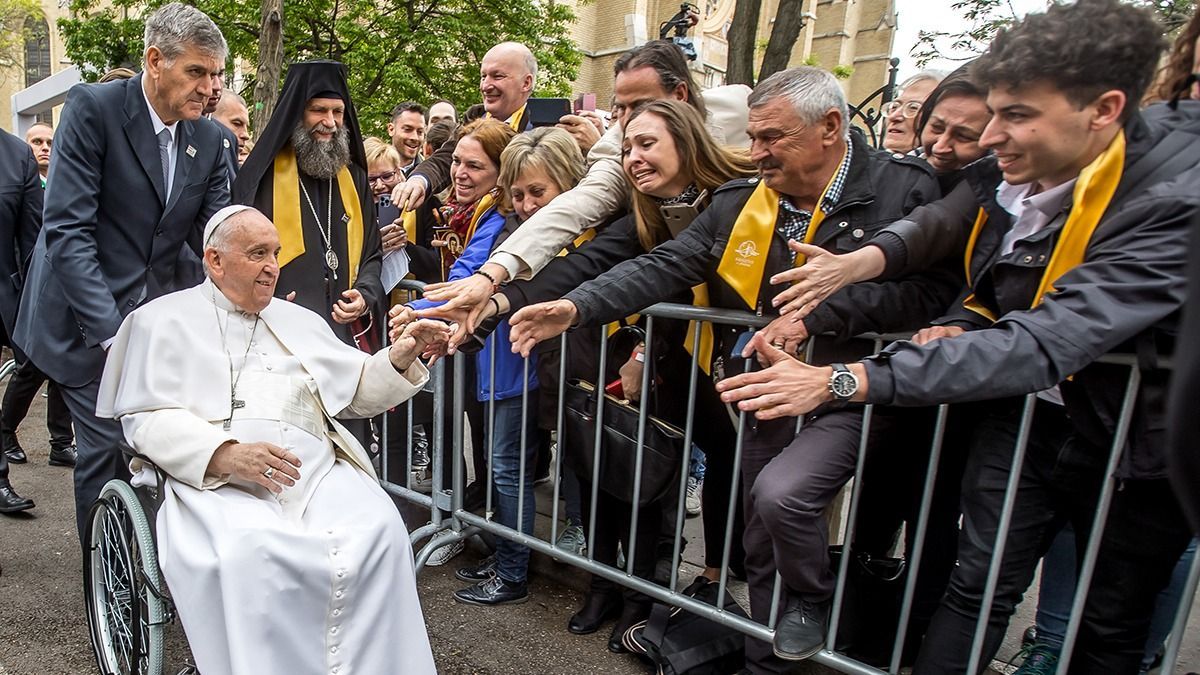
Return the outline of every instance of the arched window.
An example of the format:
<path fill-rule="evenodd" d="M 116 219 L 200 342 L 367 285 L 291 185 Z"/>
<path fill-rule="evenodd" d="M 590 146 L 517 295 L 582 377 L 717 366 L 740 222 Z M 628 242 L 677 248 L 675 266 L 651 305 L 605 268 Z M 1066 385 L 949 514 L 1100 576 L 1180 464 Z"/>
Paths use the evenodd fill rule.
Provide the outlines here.
<path fill-rule="evenodd" d="M 44 19 L 28 17 L 25 23 L 26 36 L 24 53 L 25 59 L 25 87 L 30 86 L 50 76 L 51 72 L 51 58 L 49 26 Z M 52 112 L 48 110 L 38 114 L 37 118 L 39 122 L 52 123 Z"/>

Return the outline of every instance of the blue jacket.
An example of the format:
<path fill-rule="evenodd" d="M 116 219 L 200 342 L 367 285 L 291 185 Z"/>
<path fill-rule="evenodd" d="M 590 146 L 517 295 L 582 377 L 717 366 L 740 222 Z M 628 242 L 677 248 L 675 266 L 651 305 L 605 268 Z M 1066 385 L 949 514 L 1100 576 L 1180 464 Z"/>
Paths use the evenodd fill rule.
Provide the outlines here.
<path fill-rule="evenodd" d="M 487 339 L 482 350 L 475 355 L 477 362 L 477 400 L 484 401 L 492 399 L 492 389 L 489 385 L 492 374 L 491 354 L 494 348 L 496 357 L 495 370 L 495 400 L 502 400 L 520 396 L 524 388 L 525 378 L 524 359 L 511 351 L 509 322 L 505 318 Z M 483 214 L 477 224 L 475 232 L 462 254 L 451 267 L 447 280 L 452 281 L 473 275 L 487 261 L 505 225 L 505 217 L 494 208 Z M 532 390 L 538 387 L 535 356 L 531 356 L 528 371 L 528 388 Z M 443 304 L 423 299 L 419 299 L 407 304 L 418 311 Z"/>

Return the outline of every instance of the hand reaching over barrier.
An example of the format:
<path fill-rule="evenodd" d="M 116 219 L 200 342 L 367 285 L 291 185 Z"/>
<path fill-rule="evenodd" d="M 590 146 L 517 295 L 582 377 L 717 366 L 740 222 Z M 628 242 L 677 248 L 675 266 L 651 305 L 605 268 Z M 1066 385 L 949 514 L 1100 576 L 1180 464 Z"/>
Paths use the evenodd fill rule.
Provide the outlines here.
<path fill-rule="evenodd" d="M 803 363 L 770 344 L 760 331 L 753 336 L 747 348 L 756 352 L 770 364 L 766 369 L 742 374 L 722 380 L 716 385 L 722 401 L 736 404 L 741 411 L 754 412 L 757 419 L 766 420 L 788 417 L 799 417 L 834 399 L 830 386 L 833 370 L 829 367 L 816 367 Z M 863 365 L 847 364 L 859 384 L 852 400 L 858 401 L 865 400 L 867 382 Z"/>
<path fill-rule="evenodd" d="M 573 325 L 577 316 L 577 309 L 573 302 L 561 299 L 528 306 L 518 311 L 509 319 L 511 327 L 510 338 L 513 344 L 512 351 L 528 358 L 535 345 L 542 341 L 559 336 Z"/>
<path fill-rule="evenodd" d="M 819 247 L 794 241 L 788 241 L 789 247 L 795 252 L 807 258 L 802 266 L 787 270 L 771 277 L 770 284 L 792 283 L 790 287 L 779 293 L 772 302 L 782 316 L 786 316 L 793 322 L 798 322 L 806 316 L 824 300 L 837 291 L 850 284 L 875 278 L 883 272 L 886 261 L 882 249 L 869 245 L 850 253 L 842 255 L 833 254 Z"/>

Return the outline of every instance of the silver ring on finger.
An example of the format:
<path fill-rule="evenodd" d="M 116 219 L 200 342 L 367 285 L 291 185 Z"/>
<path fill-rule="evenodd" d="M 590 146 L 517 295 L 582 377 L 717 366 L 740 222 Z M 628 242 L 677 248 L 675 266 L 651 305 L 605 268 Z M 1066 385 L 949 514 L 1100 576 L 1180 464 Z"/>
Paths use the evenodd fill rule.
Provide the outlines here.
<path fill-rule="evenodd" d="M 275 473 L 275 468 L 269 465 L 268 468 L 262 472 L 265 478 L 271 479 Z"/>

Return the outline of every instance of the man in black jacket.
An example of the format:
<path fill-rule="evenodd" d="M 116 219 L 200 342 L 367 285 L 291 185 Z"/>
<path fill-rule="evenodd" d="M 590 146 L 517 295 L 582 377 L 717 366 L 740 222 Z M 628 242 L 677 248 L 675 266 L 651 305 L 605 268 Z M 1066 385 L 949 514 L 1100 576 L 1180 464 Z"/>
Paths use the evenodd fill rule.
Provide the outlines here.
<path fill-rule="evenodd" d="M 119 423 L 95 417 L 95 399 L 107 349 L 125 315 L 144 302 L 177 289 L 181 262 L 197 259 L 204 221 L 229 202 L 228 184 L 218 128 L 211 121 L 199 119 L 216 82 L 222 75 L 228 48 L 217 26 L 198 9 L 170 2 L 146 19 L 144 73 L 132 79 L 71 88 L 56 135 L 55 153 L 47 182 L 44 224 L 35 247 L 13 335 L 15 342 L 37 367 L 59 384 L 75 425 L 78 456 L 75 471 L 77 520 L 82 534 L 88 511 L 107 480 L 128 473 L 117 447 L 122 435 Z"/>
<path fill-rule="evenodd" d="M 857 134 L 846 134 L 846 102 L 834 77 L 822 69 L 802 67 L 781 72 L 760 83 L 749 99 L 751 154 L 763 177 L 731 182 L 716 191 L 711 206 L 674 239 L 640 257 L 621 264 L 555 302 L 529 307 L 512 316 L 513 342 L 523 351 L 573 324 L 596 325 L 612 321 L 704 282 L 712 306 L 772 313 L 770 300 L 779 289 L 770 278 L 797 263 L 787 243 L 802 240 L 837 252 L 857 249 L 882 227 L 939 194 L 931 171 L 921 160 L 872 151 Z M 861 425 L 860 411 L 841 411 L 805 424 L 805 433 L 793 442 L 795 419 L 761 426 L 749 432 L 743 446 L 742 471 L 747 523 L 744 539 L 753 617 L 765 623 L 769 615 L 776 570 L 782 574 L 789 596 L 777 630 L 775 653 L 791 659 L 810 657 L 821 645 L 834 580 L 828 572 L 824 508 L 852 473 Z M 937 315 L 953 297 L 959 282 L 932 275 L 853 289 L 858 297 L 834 302 L 847 311 L 830 314 L 837 321 L 809 328 L 852 335 L 869 330 L 898 330 Z M 739 336 L 735 327 L 715 326 L 714 374 L 737 367 L 741 359 L 730 353 Z M 787 664 L 772 656 L 772 648 L 756 640 L 747 640 L 747 662 L 755 672 L 780 672 Z M 771 501 L 789 489 L 789 499 L 811 499 L 802 509 Z M 848 311 L 861 302 L 877 309 L 872 312 Z M 771 484 L 765 499 L 757 482 Z"/>
<path fill-rule="evenodd" d="M 1187 543 L 1190 531 L 1166 482 L 1163 446 L 1165 370 L 1157 369 L 1155 353 L 1169 349 L 1184 295 L 1187 228 L 1200 212 L 1197 110 L 1152 108 L 1144 117 L 1135 110 L 1159 56 L 1160 30 L 1148 13 L 1113 0 L 1090 0 L 1070 6 L 1055 6 L 1000 34 L 974 68 L 995 114 L 980 142 L 996 154 L 970 167 L 966 179 L 976 200 L 955 210 L 932 204 L 920 224 L 924 232 L 966 230 L 969 287 L 960 305 L 937 325 L 841 371 L 800 365 L 757 337 L 751 346 L 775 364 L 770 369 L 723 382 L 724 398 L 763 418 L 802 413 L 832 399 L 911 405 L 992 399 L 972 439 L 963 492 L 963 534 L 951 584 L 927 634 L 914 671 L 922 673 L 960 673 L 966 670 L 1002 511 L 1022 415 L 1021 395 L 1039 391 L 1020 483 L 979 664 L 985 666 L 998 647 L 1010 615 L 1032 577 L 1037 561 L 1064 522 L 1072 521 L 1082 546 L 1090 531 L 1109 456 L 1130 375 L 1128 368 L 1096 362 L 1108 352 L 1137 352 L 1140 382 L 1115 480 L 1119 481 L 1108 517 L 1069 672 L 1134 674 L 1142 657 L 1153 604 Z M 1072 46 L 1082 36 L 1105 36 L 1082 51 Z M 925 252 L 909 248 L 907 259 L 921 259 Z"/>
<path fill-rule="evenodd" d="M 41 225 L 43 197 L 37 162 L 29 146 L 18 138 L 0 130 L 0 319 L 3 325 L 3 344 L 11 346 L 11 336 L 24 274 L 22 262 L 27 259 Z M 0 513 L 12 513 L 33 508 L 34 502 L 17 494 L 10 485 L 8 475 L 8 457 L 0 451 Z"/>

